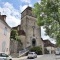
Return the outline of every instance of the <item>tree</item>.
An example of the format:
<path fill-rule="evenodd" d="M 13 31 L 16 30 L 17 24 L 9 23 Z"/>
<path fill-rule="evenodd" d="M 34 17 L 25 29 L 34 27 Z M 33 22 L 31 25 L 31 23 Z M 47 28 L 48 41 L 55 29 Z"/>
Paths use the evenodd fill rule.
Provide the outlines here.
<path fill-rule="evenodd" d="M 10 39 L 16 40 L 16 41 L 20 42 L 21 46 L 22 45 L 24 44 L 21 42 L 19 35 L 18 37 L 18 33 L 17 30 L 12 29 L 11 32 Z"/>
<path fill-rule="evenodd" d="M 56 39 L 57 45 L 60 45 L 60 0 L 41 0 L 41 3 L 35 3 L 33 10 L 33 11 L 35 14 L 37 18 L 37 24 L 40 26 L 44 26 L 45 30 L 46 28 L 45 32 L 46 30 L 46 35 L 48 35 L 53 38 Z"/>
<path fill-rule="evenodd" d="M 18 33 L 17 32 L 17 31 L 12 29 L 11 32 L 10 38 L 16 40 L 17 40 Z"/>

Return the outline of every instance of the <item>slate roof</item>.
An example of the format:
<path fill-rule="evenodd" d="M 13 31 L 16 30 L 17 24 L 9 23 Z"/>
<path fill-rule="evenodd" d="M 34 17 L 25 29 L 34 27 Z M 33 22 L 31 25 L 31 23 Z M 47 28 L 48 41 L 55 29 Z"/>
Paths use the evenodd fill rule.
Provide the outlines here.
<path fill-rule="evenodd" d="M 47 40 L 43 40 L 42 38 L 43 44 L 44 42 L 44 47 L 49 47 L 47 46 L 55 47 L 55 44 L 51 43 L 47 38 Z"/>

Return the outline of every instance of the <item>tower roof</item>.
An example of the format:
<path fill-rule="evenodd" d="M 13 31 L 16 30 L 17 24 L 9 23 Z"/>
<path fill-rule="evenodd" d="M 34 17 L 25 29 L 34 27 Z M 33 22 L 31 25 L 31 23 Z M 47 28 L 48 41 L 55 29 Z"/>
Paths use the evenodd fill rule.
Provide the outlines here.
<path fill-rule="evenodd" d="M 27 9 L 31 10 L 33 8 L 29 6 L 25 9 Z"/>
<path fill-rule="evenodd" d="M 28 6 L 27 5 L 27 9 L 26 7 L 25 9 L 21 14 L 26 10 L 32 10 L 32 7 Z"/>

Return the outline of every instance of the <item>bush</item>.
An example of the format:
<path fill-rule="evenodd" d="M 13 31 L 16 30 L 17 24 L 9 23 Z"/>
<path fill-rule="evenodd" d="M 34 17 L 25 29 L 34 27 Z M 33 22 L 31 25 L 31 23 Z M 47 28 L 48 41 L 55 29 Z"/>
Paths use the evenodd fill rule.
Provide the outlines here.
<path fill-rule="evenodd" d="M 42 53 L 42 48 L 40 47 L 33 47 L 29 50 L 32 52 L 35 52 L 36 54 L 41 55 Z"/>

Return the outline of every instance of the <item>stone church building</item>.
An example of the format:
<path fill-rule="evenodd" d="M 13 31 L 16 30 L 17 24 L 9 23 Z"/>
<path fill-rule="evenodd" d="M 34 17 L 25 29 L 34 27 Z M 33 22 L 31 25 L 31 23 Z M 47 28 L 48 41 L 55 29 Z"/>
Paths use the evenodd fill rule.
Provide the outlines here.
<path fill-rule="evenodd" d="M 32 8 L 28 6 L 21 14 L 21 23 L 20 30 L 23 30 L 25 32 L 24 37 L 21 36 L 22 35 L 21 33 L 20 38 L 22 37 L 23 39 L 20 40 L 23 40 L 23 44 L 24 48 L 29 47 L 37 46 L 41 46 L 43 49 L 43 43 L 41 39 L 41 30 L 39 26 L 37 25 L 36 21 L 36 17 L 32 12 Z"/>
<path fill-rule="evenodd" d="M 32 12 L 32 8 L 28 6 L 21 14 L 21 25 L 16 26 L 18 27 L 13 27 L 18 30 L 19 36 L 23 44 L 23 48 L 26 48 L 36 46 L 41 46 L 42 47 L 42 51 L 44 51 L 44 45 L 42 40 L 41 39 L 41 30 L 39 26 L 37 25 L 36 21 L 36 17 Z"/>

